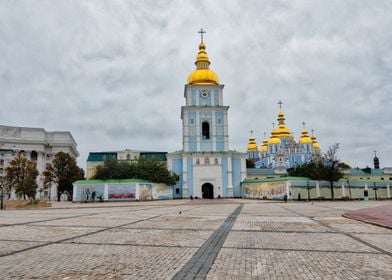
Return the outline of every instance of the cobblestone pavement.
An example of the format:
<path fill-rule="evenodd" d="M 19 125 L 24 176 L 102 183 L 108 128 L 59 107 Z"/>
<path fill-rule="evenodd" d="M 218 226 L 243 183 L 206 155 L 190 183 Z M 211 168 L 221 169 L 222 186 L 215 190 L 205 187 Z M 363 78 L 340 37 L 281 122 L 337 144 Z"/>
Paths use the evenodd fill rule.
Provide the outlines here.
<path fill-rule="evenodd" d="M 292 202 L 288 203 L 233 199 L 229 200 L 169 201 L 91 204 L 54 204 L 54 208 L 31 210 L 9 210 L 0 212 L 0 279 L 60 279 L 64 280 L 83 279 L 392 279 L 392 230 L 342 217 L 344 212 L 370 207 L 392 205 L 389 201 L 323 202 Z"/>

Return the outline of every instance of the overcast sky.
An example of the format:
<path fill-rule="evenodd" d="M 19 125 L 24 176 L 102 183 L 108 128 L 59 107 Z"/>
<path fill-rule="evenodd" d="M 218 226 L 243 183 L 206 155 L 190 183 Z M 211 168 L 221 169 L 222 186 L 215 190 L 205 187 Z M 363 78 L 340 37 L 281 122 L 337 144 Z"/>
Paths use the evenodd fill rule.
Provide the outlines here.
<path fill-rule="evenodd" d="M 277 101 L 282 100 L 287 124 L 298 140 L 304 120 L 308 129 L 314 130 L 323 151 L 337 141 L 341 144 L 339 159 L 361 167 L 372 165 L 373 151 L 377 150 L 382 166 L 392 166 L 392 31 L 392 1 L 331 0 L 327 1 L 182 1 L 80 1 L 24 1 L 0 0 L 0 125 L 41 127 L 47 130 L 70 130 L 77 142 L 80 155 L 79 162 L 84 168 L 88 152 L 133 149 L 173 151 L 182 149 L 181 106 L 185 104 L 183 92 L 187 77 L 193 69 L 200 39 L 197 31 L 202 27 L 206 30 L 205 41 L 213 70 L 217 73 L 224 87 L 224 103 L 230 106 L 229 121 L 230 148 L 245 152 L 250 130 L 254 130 L 259 145 L 265 131 L 269 135 L 278 113 Z"/>

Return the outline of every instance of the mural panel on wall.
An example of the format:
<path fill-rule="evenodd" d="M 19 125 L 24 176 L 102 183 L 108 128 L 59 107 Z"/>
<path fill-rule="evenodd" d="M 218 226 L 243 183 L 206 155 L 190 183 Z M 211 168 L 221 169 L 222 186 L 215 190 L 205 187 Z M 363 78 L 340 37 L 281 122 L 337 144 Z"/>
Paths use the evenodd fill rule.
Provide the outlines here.
<path fill-rule="evenodd" d="M 283 199 L 284 196 L 286 192 L 286 183 L 284 182 L 265 182 L 261 183 L 253 184 L 248 184 L 243 186 L 243 194 L 244 198 L 269 199 Z"/>
<path fill-rule="evenodd" d="M 84 185 L 86 186 L 81 186 L 81 187 L 77 189 L 77 198 L 81 201 L 93 201 L 98 200 L 102 198 L 103 200 L 104 192 L 104 186 L 102 185 Z"/>
<path fill-rule="evenodd" d="M 117 185 L 110 184 L 108 187 L 108 199 L 119 199 L 117 200 L 125 199 L 129 200 L 132 199 L 136 199 L 136 184 L 115 184 Z"/>
<path fill-rule="evenodd" d="M 139 200 L 151 200 L 152 198 L 152 184 L 139 184 Z"/>
<path fill-rule="evenodd" d="M 171 199 L 173 198 L 172 187 L 166 185 L 154 184 L 153 187 L 152 193 L 153 199 Z"/>

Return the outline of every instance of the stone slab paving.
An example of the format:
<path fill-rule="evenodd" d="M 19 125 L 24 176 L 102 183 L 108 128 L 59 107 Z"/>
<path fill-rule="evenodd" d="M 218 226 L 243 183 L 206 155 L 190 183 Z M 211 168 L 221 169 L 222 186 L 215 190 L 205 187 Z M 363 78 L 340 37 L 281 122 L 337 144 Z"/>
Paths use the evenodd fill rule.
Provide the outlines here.
<path fill-rule="evenodd" d="M 228 200 L 168 201 L 85 204 L 55 203 L 53 208 L 35 210 L 9 210 L 0 212 L 0 279 L 210 279 L 392 279 L 392 230 L 341 217 L 346 211 L 389 205 L 388 201 L 324 202 L 267 202 L 252 200 Z"/>
<path fill-rule="evenodd" d="M 366 222 L 372 224 L 383 226 L 392 229 L 392 203 L 389 203 L 391 204 L 380 206 L 381 207 L 368 208 L 359 210 L 349 211 L 343 214 L 345 217 L 357 220 Z"/>

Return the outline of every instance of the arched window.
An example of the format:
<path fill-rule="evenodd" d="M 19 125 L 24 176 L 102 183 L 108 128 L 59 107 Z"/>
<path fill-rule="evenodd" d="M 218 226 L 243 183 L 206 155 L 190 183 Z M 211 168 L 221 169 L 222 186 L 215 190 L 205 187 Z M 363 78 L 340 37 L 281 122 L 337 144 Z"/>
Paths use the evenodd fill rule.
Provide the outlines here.
<path fill-rule="evenodd" d="M 218 158 L 215 158 L 215 164 L 219 164 Z"/>
<path fill-rule="evenodd" d="M 210 162 L 209 157 L 206 157 L 205 159 L 205 163 L 206 165 L 210 164 Z"/>
<path fill-rule="evenodd" d="M 128 161 L 131 160 L 131 155 L 129 154 L 127 154 L 126 158 Z"/>
<path fill-rule="evenodd" d="M 210 127 L 208 122 L 206 121 L 205 120 L 202 124 L 202 139 L 210 139 Z"/>
<path fill-rule="evenodd" d="M 196 165 L 199 165 L 200 163 L 200 161 L 198 157 L 196 160 Z"/>

